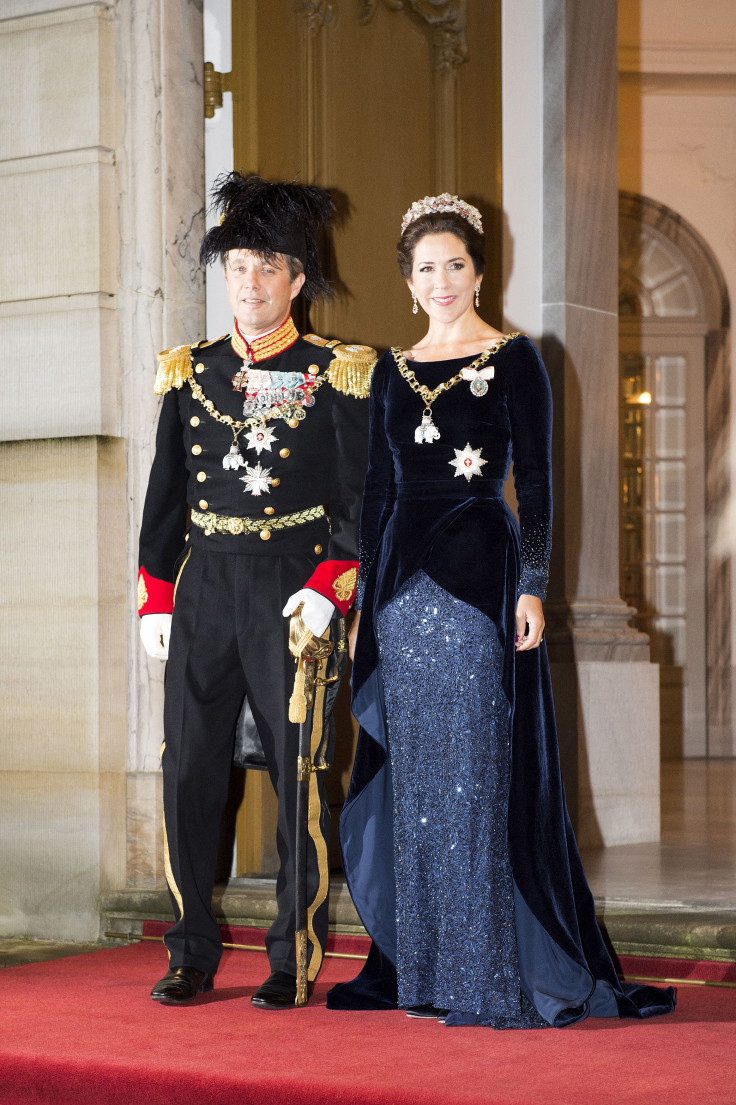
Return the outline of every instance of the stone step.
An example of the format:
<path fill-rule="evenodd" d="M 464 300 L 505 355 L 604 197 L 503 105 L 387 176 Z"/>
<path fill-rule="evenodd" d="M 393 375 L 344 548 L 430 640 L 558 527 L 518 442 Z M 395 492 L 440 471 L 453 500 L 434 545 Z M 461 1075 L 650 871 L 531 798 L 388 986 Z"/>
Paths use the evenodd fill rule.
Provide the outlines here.
<path fill-rule="evenodd" d="M 610 903 L 596 903 L 599 922 L 615 952 L 622 955 L 637 955 L 697 960 L 736 961 L 736 912 L 725 910 L 720 906 L 698 905 L 694 907 L 676 907 L 646 903 L 615 907 Z"/>
<path fill-rule="evenodd" d="M 108 940 L 101 943 L 79 943 L 7 938 L 0 938 L 0 968 L 20 966 L 98 951 L 103 946 L 113 946 L 113 942 Z"/>
<path fill-rule="evenodd" d="M 272 878 L 231 879 L 228 884 L 217 885 L 213 897 L 215 913 L 221 924 L 267 928 L 276 917 L 276 881 Z M 104 896 L 101 902 L 102 925 L 103 931 L 121 931 L 140 932 L 145 919 L 171 921 L 172 913 L 168 891 L 156 889 L 149 890 L 127 889 Z M 330 884 L 329 923 L 332 931 L 353 934 L 366 934 L 343 879 L 335 879 Z"/>
<path fill-rule="evenodd" d="M 619 954 L 727 961 L 736 961 L 736 912 L 707 904 L 597 900 L 596 905 L 599 921 L 614 951 Z M 214 898 L 215 912 L 221 923 L 236 926 L 268 927 L 275 917 L 275 880 L 266 878 L 232 879 L 228 884 L 216 887 Z M 102 933 L 140 934 L 144 920 L 170 920 L 172 916 L 168 891 L 158 889 L 144 890 L 129 889 L 106 896 L 101 903 Z M 329 915 L 331 932 L 365 934 L 343 879 L 335 878 L 331 884 Z"/>

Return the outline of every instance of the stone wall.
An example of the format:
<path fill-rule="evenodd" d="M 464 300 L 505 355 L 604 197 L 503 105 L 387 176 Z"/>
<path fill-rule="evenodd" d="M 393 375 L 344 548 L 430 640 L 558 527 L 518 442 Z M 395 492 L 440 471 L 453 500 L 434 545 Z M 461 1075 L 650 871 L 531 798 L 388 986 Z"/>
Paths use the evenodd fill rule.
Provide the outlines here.
<path fill-rule="evenodd" d="M 0 207 L 4 248 L 0 257 L 0 343 L 5 401 L 0 407 L 0 556 L 0 666 L 4 674 L 0 696 L 0 819 L 4 845 L 0 859 L 0 934 L 79 940 L 95 939 L 99 930 L 99 895 L 124 885 L 127 877 L 161 881 L 154 826 L 162 667 L 141 656 L 133 600 L 136 537 L 152 446 L 156 409 L 152 386 L 156 350 L 200 336 L 203 324 L 202 282 L 196 259 L 203 207 L 201 2 L 162 6 L 153 0 L 79 3 L 72 0 L 5 0 L 0 21 L 0 63 L 5 74 L 0 129 Z"/>

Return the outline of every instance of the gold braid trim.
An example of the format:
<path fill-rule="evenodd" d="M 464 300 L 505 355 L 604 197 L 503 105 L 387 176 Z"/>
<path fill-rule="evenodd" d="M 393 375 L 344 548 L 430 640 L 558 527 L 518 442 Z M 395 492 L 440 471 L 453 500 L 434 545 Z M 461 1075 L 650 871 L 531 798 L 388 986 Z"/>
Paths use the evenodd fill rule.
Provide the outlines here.
<path fill-rule="evenodd" d="M 296 512 L 263 518 L 225 516 L 212 512 L 204 513 L 191 509 L 191 520 L 193 524 L 204 530 L 206 537 L 216 532 L 237 536 L 257 533 L 262 536 L 268 531 L 292 528 L 326 517 L 325 506 L 319 505 Z"/>
<path fill-rule="evenodd" d="M 173 388 L 181 388 L 185 381 L 192 377 L 192 347 L 188 344 L 163 351 L 157 355 L 159 363 L 154 385 L 154 392 L 159 395 L 163 395 Z"/>
<path fill-rule="evenodd" d="M 318 872 L 318 886 L 314 899 L 307 909 L 307 927 L 308 939 L 312 949 L 308 970 L 308 981 L 315 981 L 322 964 L 325 949 L 321 945 L 314 929 L 314 919 L 317 912 L 327 898 L 329 887 L 329 868 L 327 843 L 324 836 L 321 821 L 322 808 L 316 767 L 309 774 L 308 831 L 315 848 Z M 323 737 L 325 695 L 326 691 L 325 680 L 327 668 L 327 657 L 319 659 L 316 684 L 310 744 L 310 760 L 313 765 Z"/>
<path fill-rule="evenodd" d="M 335 389 L 343 394 L 362 399 L 369 397 L 371 375 L 377 359 L 376 351 L 369 346 L 341 344 L 333 347 L 334 358 L 326 370 L 326 378 Z"/>

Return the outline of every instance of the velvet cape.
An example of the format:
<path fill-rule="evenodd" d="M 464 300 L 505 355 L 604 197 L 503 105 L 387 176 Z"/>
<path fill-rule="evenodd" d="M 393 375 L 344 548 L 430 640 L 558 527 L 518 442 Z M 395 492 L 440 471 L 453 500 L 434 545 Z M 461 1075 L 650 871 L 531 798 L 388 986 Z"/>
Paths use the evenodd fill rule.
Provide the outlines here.
<path fill-rule="evenodd" d="M 511 780 L 508 801 L 508 845 L 514 884 L 515 918 L 522 990 L 547 1022 L 560 1028 L 591 1015 L 645 1018 L 674 1009 L 674 991 L 620 981 L 601 935 L 565 802 L 546 649 L 515 652 L 515 611 L 518 594 L 545 595 L 551 528 L 551 395 L 546 371 L 532 343 L 521 334 L 505 342 L 487 363 L 494 368 L 485 396 L 474 397 L 465 381 L 445 391 L 431 406 L 441 437 L 431 444 L 414 442 L 424 405 L 400 374 L 392 353 L 383 354 L 375 369 L 371 391 L 369 464 L 361 520 L 360 624 L 353 673 L 353 712 L 361 727 L 351 783 L 339 825 L 345 877 L 358 913 L 373 941 L 368 959 L 358 978 L 330 990 L 327 1007 L 345 1009 L 392 1008 L 397 1004 L 395 895 L 392 818 L 393 802 L 380 659 L 374 629 L 375 613 L 420 569 L 451 594 L 483 611 L 494 623 L 504 651 L 503 683 L 511 735 Z M 408 365 L 430 390 L 459 372 L 469 359 Z M 504 501 L 503 486 L 512 459 L 520 525 Z M 456 459 L 466 446 L 482 451 L 469 480 Z"/>

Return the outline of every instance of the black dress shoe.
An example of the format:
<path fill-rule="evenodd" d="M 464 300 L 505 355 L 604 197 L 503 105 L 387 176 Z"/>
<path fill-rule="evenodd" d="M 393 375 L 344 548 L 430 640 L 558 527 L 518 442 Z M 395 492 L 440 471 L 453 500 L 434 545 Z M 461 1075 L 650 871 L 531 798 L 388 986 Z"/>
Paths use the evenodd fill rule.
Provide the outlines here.
<path fill-rule="evenodd" d="M 198 993 L 207 992 L 213 990 L 213 976 L 188 966 L 183 966 L 174 969 L 170 969 L 162 979 L 154 985 L 150 995 L 152 1000 L 165 1004 L 181 1004 L 186 1003 L 194 999 Z"/>
<path fill-rule="evenodd" d="M 283 971 L 275 971 L 269 977 L 256 991 L 251 998 L 251 1003 L 254 1007 L 274 1010 L 294 1007 L 297 993 L 297 981 L 295 976 Z"/>

